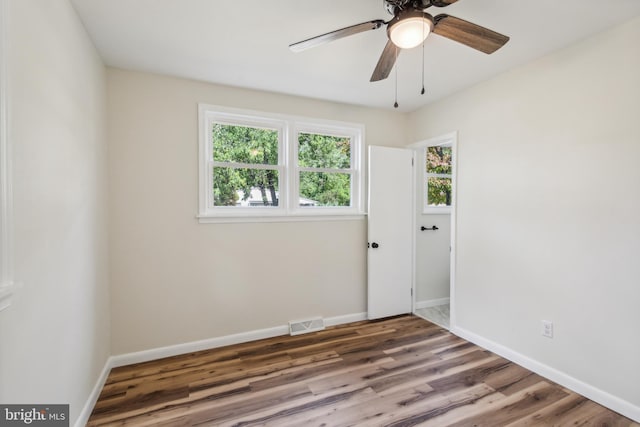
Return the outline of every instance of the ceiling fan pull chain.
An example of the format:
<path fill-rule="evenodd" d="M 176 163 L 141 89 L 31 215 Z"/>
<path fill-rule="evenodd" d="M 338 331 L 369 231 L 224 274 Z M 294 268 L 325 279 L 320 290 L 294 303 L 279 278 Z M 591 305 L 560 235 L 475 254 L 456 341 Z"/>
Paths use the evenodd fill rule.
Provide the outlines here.
<path fill-rule="evenodd" d="M 398 97 L 398 66 L 397 62 L 398 52 L 398 48 L 396 45 L 395 50 L 396 63 L 395 66 L 395 99 L 394 108 L 398 108 L 399 105 L 397 101 Z"/>
<path fill-rule="evenodd" d="M 422 49 L 422 86 L 421 95 L 425 95 L 425 41 L 426 37 L 424 34 L 424 25 L 422 29 L 423 34 Z"/>

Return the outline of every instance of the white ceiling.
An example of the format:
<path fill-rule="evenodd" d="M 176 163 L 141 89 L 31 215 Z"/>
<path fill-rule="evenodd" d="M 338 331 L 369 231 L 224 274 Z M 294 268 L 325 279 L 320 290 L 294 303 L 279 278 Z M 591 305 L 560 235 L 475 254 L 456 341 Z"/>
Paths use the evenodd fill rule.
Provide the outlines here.
<path fill-rule="evenodd" d="M 251 88 L 360 105 L 393 109 L 395 72 L 385 81 L 370 84 L 369 79 L 387 39 L 384 27 L 337 41 L 296 54 L 287 49 L 289 44 L 343 27 L 374 19 L 390 19 L 380 0 L 71 0 L 106 64 L 114 67 L 165 74 L 227 85 Z M 429 8 L 431 14 L 447 13 L 508 35 L 511 39 L 503 48 L 489 56 L 433 34 L 425 42 L 427 94 L 420 96 L 422 48 L 403 51 L 398 60 L 398 100 L 401 111 L 410 111 L 502 72 L 640 15 L 640 0 L 461 0 L 446 8 Z"/>

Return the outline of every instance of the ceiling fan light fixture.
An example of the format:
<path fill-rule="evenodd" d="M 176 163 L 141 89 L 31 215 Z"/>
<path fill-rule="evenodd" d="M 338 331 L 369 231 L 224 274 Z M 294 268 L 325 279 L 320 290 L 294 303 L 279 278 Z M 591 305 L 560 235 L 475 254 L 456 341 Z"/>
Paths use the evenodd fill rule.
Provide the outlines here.
<path fill-rule="evenodd" d="M 388 34 L 390 39 L 398 48 L 405 49 L 409 49 L 420 46 L 433 29 L 434 24 L 429 15 L 418 11 L 411 11 L 406 13 L 402 13 L 388 26 Z"/>

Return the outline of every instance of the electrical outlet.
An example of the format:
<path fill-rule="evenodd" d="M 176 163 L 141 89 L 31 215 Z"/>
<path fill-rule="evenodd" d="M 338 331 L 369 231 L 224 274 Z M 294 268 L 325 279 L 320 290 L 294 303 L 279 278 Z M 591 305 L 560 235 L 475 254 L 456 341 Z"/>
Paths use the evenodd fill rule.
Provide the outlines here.
<path fill-rule="evenodd" d="M 553 322 L 545 320 L 542 320 L 542 335 L 549 338 L 553 338 Z"/>

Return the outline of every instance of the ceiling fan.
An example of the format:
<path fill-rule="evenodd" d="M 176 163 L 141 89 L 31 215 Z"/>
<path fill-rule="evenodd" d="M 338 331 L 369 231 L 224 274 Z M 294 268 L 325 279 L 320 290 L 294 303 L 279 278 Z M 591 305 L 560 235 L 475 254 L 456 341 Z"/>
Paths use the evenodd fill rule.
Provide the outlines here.
<path fill-rule="evenodd" d="M 388 40 L 370 80 L 372 82 L 386 79 L 394 66 L 399 52 L 403 49 L 409 49 L 420 45 L 431 32 L 443 37 L 453 40 L 490 55 L 508 42 L 509 37 L 472 23 L 446 14 L 440 14 L 435 17 L 424 11 L 430 7 L 446 7 L 458 0 L 383 0 L 385 8 L 394 17 L 388 21 L 378 19 L 347 27 L 291 44 L 289 48 L 295 53 L 349 36 L 370 30 L 375 30 L 386 24 Z"/>

